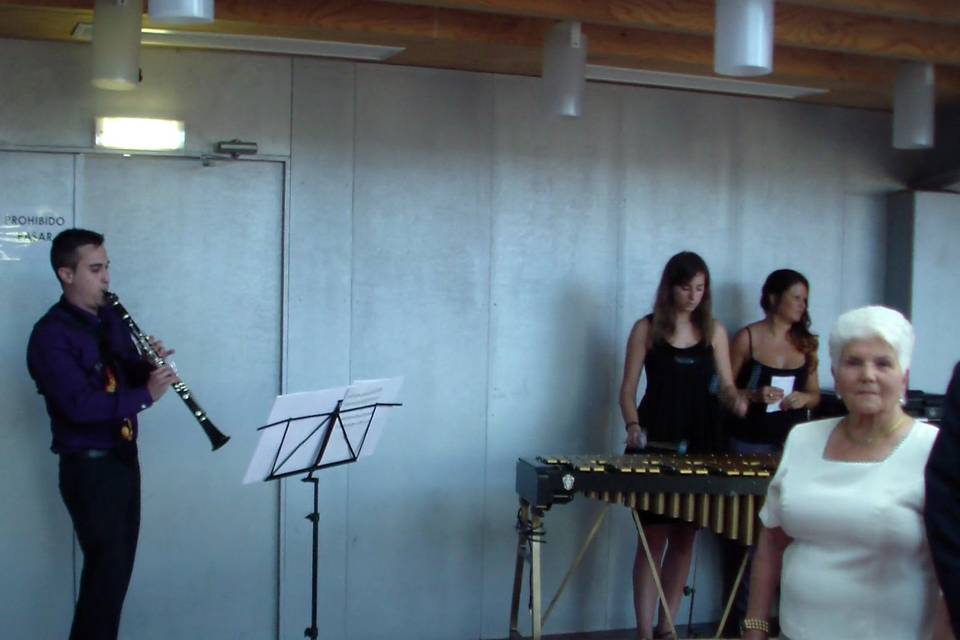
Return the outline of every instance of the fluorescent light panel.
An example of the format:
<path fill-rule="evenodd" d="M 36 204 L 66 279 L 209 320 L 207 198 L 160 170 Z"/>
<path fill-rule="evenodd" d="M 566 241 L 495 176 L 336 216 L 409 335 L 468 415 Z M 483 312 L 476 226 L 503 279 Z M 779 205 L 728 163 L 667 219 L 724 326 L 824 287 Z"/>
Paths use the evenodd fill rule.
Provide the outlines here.
<path fill-rule="evenodd" d="M 97 117 L 95 127 L 95 147 L 144 151 L 169 151 L 182 150 L 185 146 L 185 127 L 183 121 L 146 118 L 108 117 Z"/>
<path fill-rule="evenodd" d="M 163 29 L 143 28 L 141 32 L 141 41 L 143 45 L 229 50 L 335 58 L 382 61 L 404 51 L 404 47 L 398 47 L 304 39 L 193 31 L 179 31 Z M 90 40 L 92 36 L 92 26 L 88 23 L 78 23 L 71 34 L 74 38 L 80 40 Z"/>
<path fill-rule="evenodd" d="M 653 71 L 594 65 L 587 65 L 587 79 L 591 80 L 712 92 L 786 99 L 794 99 L 800 97 L 827 93 L 827 89 L 788 85 L 776 84 L 716 77 Z"/>

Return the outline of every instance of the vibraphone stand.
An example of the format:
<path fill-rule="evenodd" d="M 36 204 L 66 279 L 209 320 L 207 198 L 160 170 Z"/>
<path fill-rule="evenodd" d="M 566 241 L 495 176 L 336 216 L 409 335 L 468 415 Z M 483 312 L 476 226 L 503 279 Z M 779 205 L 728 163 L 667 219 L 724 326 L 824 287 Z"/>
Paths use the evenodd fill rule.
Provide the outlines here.
<path fill-rule="evenodd" d="M 542 584 L 541 580 L 542 562 L 541 550 L 546 532 L 543 527 L 544 513 L 550 507 L 534 506 L 521 497 L 516 527 L 518 534 L 515 561 L 515 570 L 511 602 L 510 625 L 510 640 L 525 640 L 519 629 L 519 613 L 526 562 L 530 563 L 528 608 L 531 618 L 532 640 L 541 640 L 543 629 L 555 605 L 589 549 L 610 510 L 612 503 L 607 502 L 597 516 L 589 532 L 546 609 L 542 614 Z M 653 557 L 637 509 L 630 508 L 641 545 L 650 570 L 673 638 L 679 638 L 665 595 Z M 719 639 L 728 619 L 752 549 L 752 543 L 747 543 L 733 586 L 727 598 L 722 617 L 713 638 Z"/>
<path fill-rule="evenodd" d="M 597 516 L 585 540 L 563 578 L 555 594 L 542 616 L 541 563 L 541 547 L 545 533 L 542 525 L 544 513 L 542 509 L 531 506 L 521 498 L 517 524 L 518 534 L 510 619 L 510 640 L 518 640 L 523 637 L 519 631 L 519 611 L 524 571 L 527 560 L 530 561 L 529 609 L 531 614 L 532 640 L 541 640 L 542 630 L 554 607 L 596 536 L 612 505 L 606 504 Z M 678 637 L 653 558 L 636 510 L 631 510 L 641 543 L 656 585 L 667 619 L 668 625 L 674 638 Z"/>
<path fill-rule="evenodd" d="M 672 616 L 669 605 L 665 596 L 659 574 L 658 566 L 653 557 L 640 519 L 639 512 L 635 509 L 631 509 L 631 514 L 641 542 L 652 578 L 657 589 L 658 597 L 663 609 L 672 638 L 679 638 Z"/>
<path fill-rule="evenodd" d="M 753 549 L 752 545 L 746 547 L 740 565 L 725 606 L 724 611 L 716 631 L 714 638 L 720 639 L 733 606 L 738 591 L 741 584 L 748 561 Z"/>
<path fill-rule="evenodd" d="M 518 539 L 515 560 L 515 572 L 511 603 L 510 626 L 510 640 L 521 637 L 518 630 L 519 611 L 524 569 L 528 558 L 531 564 L 529 595 L 530 599 L 529 608 L 532 613 L 532 632 L 534 640 L 539 640 L 543 623 L 540 617 L 541 597 L 540 571 L 541 567 L 541 548 L 544 532 L 542 528 L 543 510 L 529 505 L 525 500 L 521 499 L 517 522 Z"/>

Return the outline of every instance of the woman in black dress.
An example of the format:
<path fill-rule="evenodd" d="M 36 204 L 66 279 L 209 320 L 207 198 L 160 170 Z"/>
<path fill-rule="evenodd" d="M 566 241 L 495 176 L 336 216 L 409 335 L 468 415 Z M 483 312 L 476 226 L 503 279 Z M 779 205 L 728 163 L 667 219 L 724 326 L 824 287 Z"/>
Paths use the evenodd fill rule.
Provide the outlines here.
<path fill-rule="evenodd" d="M 809 411 L 819 403 L 820 395 L 817 372 L 818 362 L 818 337 L 810 331 L 811 322 L 808 312 L 809 283 L 804 275 L 792 269 L 778 269 L 769 274 L 762 287 L 760 305 L 765 315 L 763 319 L 743 327 L 734 337 L 731 347 L 731 358 L 733 375 L 740 393 L 749 403 L 746 415 L 728 421 L 729 451 L 738 454 L 759 454 L 780 453 L 789 431 L 796 425 L 809 419 Z M 740 545 L 730 544 L 728 548 L 726 562 L 727 582 L 732 583 L 743 553 Z M 732 620 L 739 620 L 745 615 L 749 594 L 749 585 L 744 581 L 738 587 Z M 750 576 L 751 564 L 747 564 L 745 575 Z"/>
<path fill-rule="evenodd" d="M 819 404 L 820 396 L 817 374 L 818 358 L 818 339 L 810 330 L 811 321 L 807 309 L 809 286 L 807 279 L 799 272 L 789 269 L 779 269 L 769 274 L 762 288 L 760 303 L 766 318 L 746 326 L 735 335 L 731 348 L 732 371 L 737 387 L 750 403 L 746 417 L 730 422 L 731 450 L 735 453 L 772 453 L 780 451 L 788 433 L 793 426 L 808 419 L 808 410 Z"/>
<path fill-rule="evenodd" d="M 712 318 L 709 269 L 701 257 L 693 252 L 681 252 L 670 259 L 665 267 L 657 292 L 653 313 L 635 322 L 628 341 L 620 403 L 627 433 L 627 452 L 645 448 L 647 441 L 675 442 L 686 441 L 689 453 L 721 452 L 723 446 L 716 400 L 718 396 L 733 411 L 741 415 L 746 411 L 746 401 L 736 393 L 729 361 L 728 337 L 723 326 Z M 696 530 L 691 524 L 643 514 L 644 529 L 672 615 L 676 616 L 691 561 Z M 634 602 L 639 638 L 669 637 L 669 629 L 661 607 L 658 628 L 653 628 L 657 590 L 639 541 L 633 569 Z M 647 387 L 640 405 L 635 404 L 642 370 L 646 371 Z"/>

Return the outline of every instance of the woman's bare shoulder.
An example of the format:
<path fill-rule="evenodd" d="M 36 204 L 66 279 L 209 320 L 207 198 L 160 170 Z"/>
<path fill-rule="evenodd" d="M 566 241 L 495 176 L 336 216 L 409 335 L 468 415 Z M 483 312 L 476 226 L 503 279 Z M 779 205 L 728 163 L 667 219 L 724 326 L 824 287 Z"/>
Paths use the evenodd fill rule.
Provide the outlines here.
<path fill-rule="evenodd" d="M 720 339 L 727 341 L 728 335 L 725 325 L 717 319 L 713 319 L 713 341 L 715 342 Z"/>
<path fill-rule="evenodd" d="M 649 334 L 652 328 L 652 317 L 648 315 L 640 318 L 636 320 L 631 330 L 631 335 L 641 334 L 645 335 Z"/>
<path fill-rule="evenodd" d="M 734 335 L 734 340 L 741 339 L 746 340 L 752 334 L 756 335 L 763 325 L 763 320 L 747 324 L 740 328 Z"/>
<path fill-rule="evenodd" d="M 631 349 L 639 348 L 642 344 L 645 348 L 648 344 L 653 331 L 651 317 L 647 316 L 637 320 L 634 324 L 629 335 L 629 345 Z"/>

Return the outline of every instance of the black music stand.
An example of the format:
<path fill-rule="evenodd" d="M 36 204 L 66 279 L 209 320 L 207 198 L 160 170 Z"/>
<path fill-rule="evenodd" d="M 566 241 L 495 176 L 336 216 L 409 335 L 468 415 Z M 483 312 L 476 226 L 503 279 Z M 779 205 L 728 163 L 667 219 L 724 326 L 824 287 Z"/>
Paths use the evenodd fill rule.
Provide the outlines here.
<path fill-rule="evenodd" d="M 356 462 L 361 455 L 364 444 L 368 440 L 378 408 L 402 406 L 402 403 L 378 402 L 342 408 L 354 386 L 343 388 L 342 396 L 331 411 L 285 418 L 262 426 L 257 430 L 263 432 L 255 457 L 248 472 L 248 482 L 251 475 L 257 473 L 257 453 L 263 460 L 263 453 L 268 450 L 272 452 L 272 461 L 263 481 L 275 480 L 306 473 L 302 481 L 313 484 L 313 511 L 306 516 L 312 525 L 311 625 L 304 630 L 304 636 L 315 640 L 318 636 L 317 624 L 319 529 L 319 480 L 315 474 L 319 470 Z M 328 390 L 320 400 L 329 399 L 329 394 L 340 390 Z M 348 418 L 349 426 L 344 421 L 345 414 Z"/>

